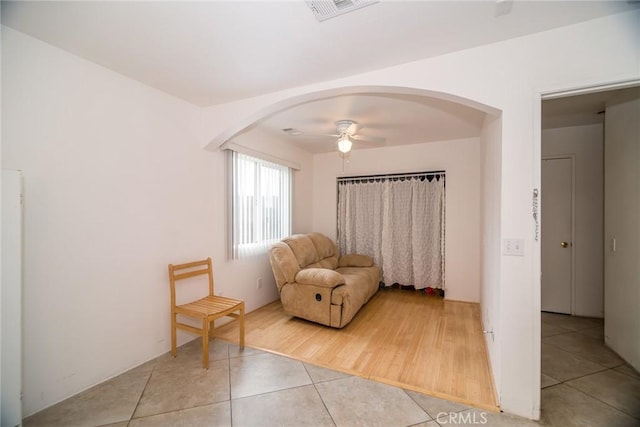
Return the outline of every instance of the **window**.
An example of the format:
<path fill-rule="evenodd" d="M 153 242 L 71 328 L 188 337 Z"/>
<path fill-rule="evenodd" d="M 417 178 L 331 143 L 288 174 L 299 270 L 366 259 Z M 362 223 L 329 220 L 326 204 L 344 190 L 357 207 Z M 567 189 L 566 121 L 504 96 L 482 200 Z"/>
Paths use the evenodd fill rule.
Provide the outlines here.
<path fill-rule="evenodd" d="M 232 151 L 232 163 L 232 258 L 240 258 L 260 253 L 265 253 L 270 245 L 291 234 L 291 186 L 292 177 L 291 168 Z"/>

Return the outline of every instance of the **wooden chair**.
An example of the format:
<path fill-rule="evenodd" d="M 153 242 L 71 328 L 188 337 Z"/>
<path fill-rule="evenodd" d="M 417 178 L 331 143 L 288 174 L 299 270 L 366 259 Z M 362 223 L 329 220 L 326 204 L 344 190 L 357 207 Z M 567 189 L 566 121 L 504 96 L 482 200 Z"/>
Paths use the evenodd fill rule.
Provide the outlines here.
<path fill-rule="evenodd" d="M 240 348 L 244 348 L 244 314 L 245 306 L 243 300 L 214 295 L 214 284 L 211 257 L 205 260 L 176 265 L 169 264 L 168 268 L 171 288 L 171 324 L 172 354 L 175 358 L 177 353 L 176 342 L 177 328 L 202 335 L 203 357 L 203 369 L 209 369 L 209 340 L 213 338 L 214 320 L 226 316 L 236 318 L 239 323 L 239 342 Z M 209 286 L 209 295 L 195 301 L 180 305 L 176 305 L 176 281 L 208 274 Z M 201 328 L 177 322 L 177 314 L 199 319 L 203 322 Z"/>

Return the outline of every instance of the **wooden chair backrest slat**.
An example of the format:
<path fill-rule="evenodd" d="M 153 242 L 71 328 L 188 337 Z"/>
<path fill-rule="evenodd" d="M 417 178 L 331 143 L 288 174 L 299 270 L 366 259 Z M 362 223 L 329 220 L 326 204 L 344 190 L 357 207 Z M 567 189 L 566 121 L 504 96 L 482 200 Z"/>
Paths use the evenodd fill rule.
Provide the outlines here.
<path fill-rule="evenodd" d="M 207 259 L 199 261 L 192 262 L 180 264 L 170 264 L 174 269 L 179 270 L 191 268 L 201 266 L 207 266 L 210 259 L 211 258 L 207 258 Z"/>
<path fill-rule="evenodd" d="M 171 303 L 174 308 L 175 304 L 175 287 L 177 281 L 201 275 L 208 275 L 209 287 L 209 295 L 214 296 L 214 284 L 211 258 L 210 257 L 204 260 L 182 264 L 169 264 L 168 268 L 171 288 Z M 201 266 L 207 266 L 207 268 L 184 272 L 185 273 L 177 273 L 180 271 L 190 269 Z"/>
<path fill-rule="evenodd" d="M 209 274 L 209 270 L 207 269 L 203 269 L 205 270 L 198 270 L 179 274 L 175 274 L 175 269 L 174 272 L 174 280 L 176 281 L 181 280 L 200 275 L 204 275 Z"/>

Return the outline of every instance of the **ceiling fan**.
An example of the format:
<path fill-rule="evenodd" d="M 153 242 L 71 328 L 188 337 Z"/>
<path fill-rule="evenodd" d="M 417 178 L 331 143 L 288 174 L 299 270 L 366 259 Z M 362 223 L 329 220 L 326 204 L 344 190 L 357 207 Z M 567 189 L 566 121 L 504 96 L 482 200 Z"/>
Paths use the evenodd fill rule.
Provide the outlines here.
<path fill-rule="evenodd" d="M 383 143 L 386 138 L 374 136 L 366 136 L 358 135 L 357 131 L 363 127 L 353 120 L 340 120 L 335 122 L 336 128 L 336 134 L 319 134 L 315 135 L 299 133 L 298 135 L 302 135 L 306 137 L 328 137 L 337 138 L 337 146 L 339 151 L 344 155 L 350 152 L 354 141 L 376 143 Z"/>

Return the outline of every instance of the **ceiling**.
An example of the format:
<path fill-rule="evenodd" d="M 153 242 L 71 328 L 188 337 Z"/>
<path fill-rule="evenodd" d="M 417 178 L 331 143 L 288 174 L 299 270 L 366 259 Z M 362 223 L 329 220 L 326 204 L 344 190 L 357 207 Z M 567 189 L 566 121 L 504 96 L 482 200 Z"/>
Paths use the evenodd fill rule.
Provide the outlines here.
<path fill-rule="evenodd" d="M 208 106 L 356 74 L 585 21 L 638 8 L 638 2 L 622 1 L 398 1 L 382 1 L 347 14 L 319 22 L 304 1 L 264 1 L 2 1 L 2 24 L 17 30 L 198 106 Z M 467 138 L 479 134 L 483 113 L 460 105 L 429 98 L 371 94 L 355 96 L 343 96 L 305 104 L 280 113 L 254 125 L 250 130 L 280 137 L 313 152 L 336 150 L 328 138 L 291 137 L 281 132 L 283 128 L 296 128 L 308 135 L 335 132 L 335 120 L 352 119 L 363 125 L 360 134 L 386 137 L 385 145 Z"/>
<path fill-rule="evenodd" d="M 348 119 L 358 123 L 357 135 L 364 137 L 381 137 L 386 139 L 383 143 L 365 142 L 354 141 L 354 149 L 382 146 L 391 146 L 474 137 L 479 135 L 484 117 L 484 112 L 452 102 L 429 97 L 410 95 L 368 94 L 364 95 L 344 95 L 304 104 L 289 109 L 255 124 L 249 131 L 257 132 L 288 141 L 315 153 L 335 151 L 337 137 L 314 137 L 314 135 L 336 134 L 336 121 Z M 292 127 L 303 134 L 295 136 L 289 135 L 282 130 Z"/>
<path fill-rule="evenodd" d="M 603 113 L 608 102 L 614 98 L 622 96 L 626 94 L 630 96 L 640 96 L 640 87 L 636 86 L 635 87 L 625 88 L 595 92 L 546 100 L 542 101 L 542 128 L 544 129 L 586 125 L 604 123 L 604 118 Z"/>

